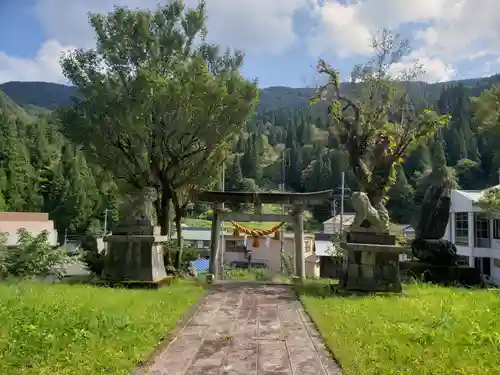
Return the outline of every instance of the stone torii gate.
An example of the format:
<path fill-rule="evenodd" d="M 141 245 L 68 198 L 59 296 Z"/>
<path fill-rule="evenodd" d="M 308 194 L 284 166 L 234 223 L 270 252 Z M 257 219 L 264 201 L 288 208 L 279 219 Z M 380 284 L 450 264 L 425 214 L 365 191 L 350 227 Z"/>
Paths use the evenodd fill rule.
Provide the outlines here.
<path fill-rule="evenodd" d="M 219 245 L 220 239 L 221 221 L 249 222 L 250 221 L 273 222 L 287 222 L 292 224 L 293 229 L 295 236 L 295 268 L 296 276 L 303 280 L 305 279 L 304 240 L 303 212 L 305 205 L 319 204 L 332 199 L 333 190 L 326 190 L 326 191 L 303 193 L 264 193 L 242 192 L 202 191 L 197 193 L 196 198 L 201 201 L 213 203 L 213 209 L 211 233 L 211 244 L 209 266 L 209 271 L 216 280 L 218 276 L 219 258 Z M 249 203 L 254 205 L 254 214 L 232 212 L 223 210 L 223 203 Z M 266 214 L 262 213 L 262 204 L 275 204 L 292 206 L 290 212 L 284 215 L 278 214 Z"/>

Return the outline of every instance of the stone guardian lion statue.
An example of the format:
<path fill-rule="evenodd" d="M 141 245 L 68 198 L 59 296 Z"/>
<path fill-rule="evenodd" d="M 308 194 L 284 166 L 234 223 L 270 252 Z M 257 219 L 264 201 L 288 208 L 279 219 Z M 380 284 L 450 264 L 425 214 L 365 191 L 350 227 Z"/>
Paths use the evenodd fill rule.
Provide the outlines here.
<path fill-rule="evenodd" d="M 125 222 L 138 221 L 146 221 L 152 225 L 156 225 L 156 218 L 154 206 L 154 203 L 158 198 L 157 192 L 155 188 L 150 187 L 146 187 L 140 191 L 137 195 L 129 204 L 125 205 L 124 209 L 121 216 L 123 217 Z"/>
<path fill-rule="evenodd" d="M 382 232 L 388 232 L 390 229 L 390 222 L 387 210 L 382 201 L 377 207 L 373 207 L 366 193 L 362 192 L 353 192 L 351 196 L 351 202 L 356 214 L 355 218 L 350 228 L 351 230 L 362 229 L 367 229 Z M 370 227 L 362 227 L 362 222 L 369 221 Z"/>

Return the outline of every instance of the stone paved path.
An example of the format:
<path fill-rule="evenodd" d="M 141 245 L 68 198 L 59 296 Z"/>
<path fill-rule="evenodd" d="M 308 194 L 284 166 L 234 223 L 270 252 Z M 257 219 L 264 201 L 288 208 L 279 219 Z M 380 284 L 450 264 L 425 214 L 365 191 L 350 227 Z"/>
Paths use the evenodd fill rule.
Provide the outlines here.
<path fill-rule="evenodd" d="M 288 286 L 281 285 L 247 284 L 222 284 L 216 286 L 214 292 L 210 294 L 188 324 L 160 355 L 145 374 L 150 375 L 283 375 L 340 375 L 341 371 L 324 346 L 319 334 Z"/>

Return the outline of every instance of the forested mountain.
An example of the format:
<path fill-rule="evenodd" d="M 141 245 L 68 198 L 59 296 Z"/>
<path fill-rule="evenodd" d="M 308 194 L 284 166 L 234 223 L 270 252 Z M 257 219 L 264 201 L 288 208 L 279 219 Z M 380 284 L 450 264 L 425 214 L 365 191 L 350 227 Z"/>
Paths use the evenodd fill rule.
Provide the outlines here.
<path fill-rule="evenodd" d="M 16 103 L 23 107 L 28 105 L 45 108 L 51 110 L 71 105 L 71 97 L 78 95 L 76 88 L 66 85 L 43 82 L 8 82 L 0 85 L 0 90 Z M 261 90 L 257 112 L 261 113 L 284 108 L 291 110 L 303 109 L 308 107 L 309 98 L 314 94 L 314 88 L 269 87 Z M 442 90 L 447 87 L 460 84 L 468 88 L 471 96 L 477 96 L 485 89 L 490 87 L 494 84 L 500 83 L 500 74 L 489 77 L 431 84 L 416 82 L 411 83 L 411 95 L 430 104 L 435 103 L 438 99 Z M 353 89 L 353 85 L 345 83 L 342 88 L 348 92 Z"/>
<path fill-rule="evenodd" d="M 79 233 L 102 228 L 103 211 L 108 208 L 114 218 L 118 215 L 116 207 L 123 198 L 117 194 L 117 185 L 95 165 L 86 160 L 82 153 L 62 135 L 61 127 L 72 125 L 59 123 L 51 110 L 70 105 L 75 89 L 68 86 L 38 82 L 9 82 L 0 86 L 0 125 L 0 210 L 49 212 L 60 232 Z M 314 90 L 274 87 L 261 90 L 259 104 L 254 118 L 248 122 L 245 134 L 239 138 L 226 164 L 225 190 L 276 190 L 284 178 L 286 190 L 309 191 L 338 188 L 342 171 L 347 170 L 346 159 L 324 105 L 312 107 L 307 103 Z M 408 204 L 429 180 L 429 173 L 432 168 L 446 167 L 456 175 L 457 185 L 464 189 L 481 189 L 498 181 L 497 172 L 500 162 L 495 156 L 497 139 L 482 136 L 474 123 L 471 99 L 500 81 L 500 75 L 473 80 L 436 84 L 413 83 L 410 95 L 420 100 L 420 105 L 453 115 L 449 126 L 441 131 L 435 143 L 421 146 L 411 154 L 399 170 L 396 183 L 390 191 L 388 207 L 393 220 L 406 223 L 410 221 L 411 211 Z M 314 218 L 319 221 L 326 219 L 330 214 L 331 207 L 326 205 L 313 208 Z M 354 180 L 347 172 L 347 186 L 356 189 Z M 352 85 L 345 84 L 343 90 L 356 90 Z"/>

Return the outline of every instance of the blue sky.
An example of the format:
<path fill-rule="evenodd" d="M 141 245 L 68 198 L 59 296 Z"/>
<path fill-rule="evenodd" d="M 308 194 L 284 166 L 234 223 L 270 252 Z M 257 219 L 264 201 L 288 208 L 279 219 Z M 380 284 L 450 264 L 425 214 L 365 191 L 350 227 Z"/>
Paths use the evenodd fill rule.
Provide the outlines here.
<path fill-rule="evenodd" d="M 338 1 L 316 0 L 208 0 L 209 39 L 222 45 L 243 49 L 247 55 L 243 72 L 248 78 L 258 78 L 262 87 L 279 85 L 297 87 L 317 85 L 318 79 L 313 68 L 318 57 L 323 57 L 347 76 L 355 63 L 366 61 L 370 57 L 369 40 L 370 34 L 386 26 L 410 38 L 414 47 L 413 53 L 398 64 L 397 69 L 404 69 L 417 57 L 427 71 L 421 78 L 430 82 L 487 75 L 500 72 L 500 14 L 497 0 L 421 0 L 417 2 L 406 0 L 346 0 Z M 120 2 L 111 0 L 0 0 L 0 82 L 15 80 L 64 82 L 58 63 L 59 54 L 72 48 L 93 46 L 93 34 L 87 23 L 86 11 L 107 12 L 116 4 L 132 7 L 153 7 L 159 0 L 125 0 Z M 187 5 L 195 5 L 197 0 L 186 0 Z"/>

